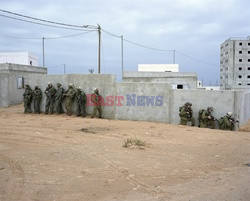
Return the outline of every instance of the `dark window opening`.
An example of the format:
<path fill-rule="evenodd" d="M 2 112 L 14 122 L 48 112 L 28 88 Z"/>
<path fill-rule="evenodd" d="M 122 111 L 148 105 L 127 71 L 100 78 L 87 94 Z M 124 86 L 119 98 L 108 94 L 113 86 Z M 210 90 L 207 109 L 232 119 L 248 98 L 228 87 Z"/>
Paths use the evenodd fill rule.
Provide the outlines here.
<path fill-rule="evenodd" d="M 177 89 L 183 89 L 183 85 L 177 85 Z"/>
<path fill-rule="evenodd" d="M 239 67 L 239 70 L 242 70 L 242 67 Z"/>
<path fill-rule="evenodd" d="M 248 67 L 248 70 L 250 70 L 250 67 Z"/>
<path fill-rule="evenodd" d="M 30 61 L 30 65 L 32 65 L 32 61 Z"/>
<path fill-rule="evenodd" d="M 242 75 L 239 75 L 239 78 L 242 78 Z"/>
<path fill-rule="evenodd" d="M 239 51 L 239 54 L 242 54 L 242 51 Z"/>
<path fill-rule="evenodd" d="M 240 46 L 242 46 L 242 43 L 239 43 Z"/>
<path fill-rule="evenodd" d="M 247 85 L 250 85 L 250 83 L 247 83 Z"/>
<path fill-rule="evenodd" d="M 239 62 L 242 62 L 242 59 L 239 59 Z"/>
<path fill-rule="evenodd" d="M 242 85 L 240 82 L 238 85 Z"/>
<path fill-rule="evenodd" d="M 250 54 L 250 51 L 248 51 L 248 54 Z"/>
<path fill-rule="evenodd" d="M 250 59 L 248 59 L 248 62 L 250 62 Z"/>
<path fill-rule="evenodd" d="M 250 78 L 250 75 L 248 75 L 247 78 Z"/>

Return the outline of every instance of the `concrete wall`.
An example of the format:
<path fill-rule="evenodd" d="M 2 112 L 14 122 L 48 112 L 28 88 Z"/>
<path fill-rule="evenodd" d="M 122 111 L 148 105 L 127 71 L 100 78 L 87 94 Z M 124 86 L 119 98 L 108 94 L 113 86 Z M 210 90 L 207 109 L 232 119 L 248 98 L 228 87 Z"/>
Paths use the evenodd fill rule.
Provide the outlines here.
<path fill-rule="evenodd" d="M 36 67 L 24 65 L 12 64 L 6 63 L 8 64 L 0 64 L 1 85 L 0 90 L 1 97 L 0 102 L 0 107 L 6 107 L 12 105 L 22 103 L 23 99 L 24 88 L 18 88 L 17 86 L 17 82 L 18 78 L 24 78 L 24 82 L 27 83 L 28 76 L 33 76 L 37 74 L 43 74 L 47 73 L 47 69 L 45 68 Z M 4 83 L 8 83 L 9 84 L 4 84 Z"/>
<path fill-rule="evenodd" d="M 213 113 L 211 114 L 217 118 L 219 118 L 226 115 L 227 112 L 230 111 L 235 113 L 235 107 L 234 109 L 235 102 L 234 98 L 235 94 L 234 91 L 220 91 L 198 90 L 172 90 L 172 104 L 170 110 L 170 122 L 174 124 L 178 124 L 180 120 L 179 113 L 179 107 L 183 105 L 184 105 L 185 102 L 190 102 L 193 104 L 192 108 L 194 113 L 194 117 L 196 121 L 196 126 L 198 123 L 198 113 L 200 109 L 205 109 L 209 106 L 213 107 L 214 109 Z"/>
<path fill-rule="evenodd" d="M 170 85 L 163 83 L 117 83 L 117 90 L 116 95 L 124 97 L 123 106 L 116 106 L 115 118 L 118 119 L 141 120 L 148 121 L 169 122 L 169 118 L 170 96 Z M 135 100 L 133 105 L 133 101 L 130 100 Z"/>
<path fill-rule="evenodd" d="M 9 106 L 9 101 L 10 97 L 9 96 L 9 74 L 5 73 L 1 73 L 3 74 L 0 74 L 0 105 L 1 107 L 5 107 Z"/>
<path fill-rule="evenodd" d="M 73 84 L 76 87 L 80 86 L 85 93 L 88 94 L 92 94 L 95 88 L 97 87 L 100 89 L 100 93 L 106 100 L 106 97 L 110 95 L 114 95 L 116 90 L 116 77 L 115 75 L 111 75 L 87 74 L 67 74 L 65 75 L 37 75 L 29 76 L 28 78 L 28 82 L 31 86 L 33 88 L 35 84 L 38 84 L 42 91 L 44 92 L 47 86 L 48 82 L 51 82 L 54 87 L 56 88 L 56 83 L 61 83 L 64 89 L 67 90 L 68 88 L 69 83 Z M 115 106 L 105 106 L 101 109 L 103 109 L 103 117 L 105 118 L 109 118 L 114 119 L 115 117 Z M 41 111 L 45 111 L 45 104 L 46 98 L 45 94 L 43 93 L 43 97 L 41 105 Z M 92 114 L 93 110 L 93 106 L 89 106 L 88 108 L 87 106 L 87 114 Z M 75 102 L 72 107 L 74 112 L 75 110 Z"/>

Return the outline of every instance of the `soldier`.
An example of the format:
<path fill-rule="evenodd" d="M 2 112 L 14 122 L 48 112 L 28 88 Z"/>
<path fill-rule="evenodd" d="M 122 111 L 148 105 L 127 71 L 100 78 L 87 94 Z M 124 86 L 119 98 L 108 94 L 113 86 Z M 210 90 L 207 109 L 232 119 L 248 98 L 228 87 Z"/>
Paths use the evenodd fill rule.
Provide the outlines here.
<path fill-rule="evenodd" d="M 191 126 L 195 126 L 195 121 L 193 117 L 193 112 L 191 106 L 192 108 L 192 104 L 188 102 L 186 102 L 185 105 L 179 108 L 179 113 L 180 111 L 179 115 L 181 119 L 180 120 L 180 125 L 187 125 L 188 122 L 191 122 Z"/>
<path fill-rule="evenodd" d="M 92 118 L 94 118 L 98 110 L 99 116 L 99 118 L 102 118 L 102 113 L 101 102 L 102 104 L 101 100 L 102 102 L 101 98 L 102 98 L 100 94 L 99 95 L 99 90 L 97 87 L 94 91 L 94 92 L 91 96 L 91 102 L 94 103 L 94 108 L 93 113 L 91 117 Z"/>
<path fill-rule="evenodd" d="M 24 109 L 24 113 L 31 113 L 31 108 L 32 96 L 32 92 L 33 94 L 32 90 L 28 84 L 26 84 L 25 87 L 25 92 L 23 93 Z"/>
<path fill-rule="evenodd" d="M 34 108 L 34 112 L 40 114 L 40 105 L 42 97 L 42 92 L 40 88 L 39 88 L 37 84 L 36 84 L 33 91 Z"/>
<path fill-rule="evenodd" d="M 56 90 L 49 81 L 48 86 L 45 91 L 44 94 L 45 92 L 47 99 L 46 97 L 45 113 L 46 114 L 51 113 L 49 114 L 53 114 L 53 109 L 54 101 Z"/>
<path fill-rule="evenodd" d="M 66 101 L 65 106 L 67 111 L 67 115 L 71 116 L 72 112 L 72 106 L 75 96 L 75 91 L 72 84 L 69 84 L 68 89 L 65 93 L 64 96 L 66 96 Z"/>
<path fill-rule="evenodd" d="M 215 127 L 215 120 L 218 120 L 214 117 L 213 117 L 211 113 L 212 113 L 213 109 L 212 107 L 207 107 L 207 110 L 200 110 L 199 113 L 199 127 L 204 128 L 209 128 L 214 129 Z"/>
<path fill-rule="evenodd" d="M 57 114 L 63 114 L 64 112 L 62 105 L 63 96 L 65 92 L 64 88 L 62 87 L 60 83 L 57 83 L 57 90 L 55 96 L 55 109 Z"/>
<path fill-rule="evenodd" d="M 77 105 L 76 112 L 77 116 L 83 115 L 81 116 L 84 117 L 86 116 L 86 107 L 87 97 L 85 93 L 81 90 L 81 87 L 77 87 L 76 97 L 76 101 Z"/>
<path fill-rule="evenodd" d="M 232 116 L 233 114 L 232 112 L 228 112 L 227 111 L 226 116 L 220 118 L 218 122 L 219 124 L 219 128 L 222 130 L 232 130 L 230 131 L 234 130 L 234 126 L 236 122 L 239 123 L 239 121 L 234 119 Z"/>

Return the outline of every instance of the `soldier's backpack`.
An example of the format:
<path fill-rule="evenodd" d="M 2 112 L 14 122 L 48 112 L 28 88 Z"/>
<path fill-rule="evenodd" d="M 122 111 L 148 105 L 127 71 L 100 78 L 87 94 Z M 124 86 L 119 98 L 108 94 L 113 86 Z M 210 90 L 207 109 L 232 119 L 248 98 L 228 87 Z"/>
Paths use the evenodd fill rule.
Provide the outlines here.
<path fill-rule="evenodd" d="M 185 106 L 181 106 L 180 108 L 179 106 L 179 112 L 181 112 L 182 108 L 186 107 Z"/>
<path fill-rule="evenodd" d="M 202 110 L 199 110 L 198 115 L 198 120 L 200 121 L 202 117 L 202 115 L 205 110 L 204 109 L 200 109 Z"/>

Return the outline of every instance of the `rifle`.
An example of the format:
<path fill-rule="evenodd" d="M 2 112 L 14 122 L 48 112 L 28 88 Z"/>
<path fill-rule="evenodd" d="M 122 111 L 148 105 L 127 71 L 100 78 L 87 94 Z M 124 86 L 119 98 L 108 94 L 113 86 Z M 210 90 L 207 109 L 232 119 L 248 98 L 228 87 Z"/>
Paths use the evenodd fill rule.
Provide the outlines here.
<path fill-rule="evenodd" d="M 230 121 L 234 123 L 239 123 L 239 120 L 236 119 L 232 117 L 230 117 L 229 120 Z"/>

